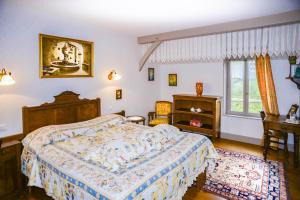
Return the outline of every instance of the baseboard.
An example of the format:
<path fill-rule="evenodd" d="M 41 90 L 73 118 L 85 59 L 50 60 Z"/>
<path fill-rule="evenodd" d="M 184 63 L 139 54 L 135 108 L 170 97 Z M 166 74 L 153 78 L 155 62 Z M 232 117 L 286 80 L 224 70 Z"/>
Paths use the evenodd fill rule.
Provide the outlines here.
<path fill-rule="evenodd" d="M 237 135 L 229 133 L 222 132 L 221 134 L 221 138 L 230 140 L 237 141 L 245 143 L 252 144 L 256 145 L 263 146 L 263 139 L 249 137 L 245 136 Z M 288 148 L 290 152 L 294 152 L 294 145 L 292 144 L 288 144 Z"/>
<path fill-rule="evenodd" d="M 229 133 L 222 132 L 221 134 L 221 138 L 228 139 L 228 140 L 232 140 L 246 143 L 251 144 L 262 146 L 263 146 L 263 140 L 258 138 L 254 138 L 245 136 L 237 135 Z"/>

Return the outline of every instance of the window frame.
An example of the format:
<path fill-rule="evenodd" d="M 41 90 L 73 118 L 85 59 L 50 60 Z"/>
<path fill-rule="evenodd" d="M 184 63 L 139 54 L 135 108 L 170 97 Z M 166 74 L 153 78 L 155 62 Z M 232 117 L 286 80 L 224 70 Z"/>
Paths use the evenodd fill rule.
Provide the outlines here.
<path fill-rule="evenodd" d="M 255 61 L 255 59 L 227 59 L 226 61 L 225 59 L 226 73 L 226 112 L 224 112 L 228 115 L 240 116 L 247 117 L 259 118 L 260 117 L 259 113 L 250 113 L 249 110 L 249 69 L 248 62 L 246 61 L 253 60 Z M 243 110 L 242 112 L 232 111 L 231 108 L 231 69 L 230 62 L 232 61 L 244 61 L 244 72 L 243 95 Z"/>

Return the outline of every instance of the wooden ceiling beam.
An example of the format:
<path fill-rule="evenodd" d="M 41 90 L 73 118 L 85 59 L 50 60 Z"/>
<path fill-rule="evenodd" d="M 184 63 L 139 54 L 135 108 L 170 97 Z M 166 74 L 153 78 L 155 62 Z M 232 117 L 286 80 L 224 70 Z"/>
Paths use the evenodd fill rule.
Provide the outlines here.
<path fill-rule="evenodd" d="M 286 24 L 295 23 L 300 22 L 300 9 L 292 11 L 273 15 L 272 15 L 243 20 L 206 26 L 181 30 L 174 31 L 157 34 L 142 36 L 137 38 L 139 44 L 154 43 L 152 42 L 161 41 L 174 40 L 178 39 L 194 37 L 205 35 L 215 34 L 229 32 L 238 31 L 256 28 L 267 27 Z"/>
<path fill-rule="evenodd" d="M 154 51 L 162 42 L 163 41 L 155 41 L 147 50 L 141 59 L 139 63 L 139 70 L 140 72 L 143 68 L 145 64 L 151 55 Z"/>

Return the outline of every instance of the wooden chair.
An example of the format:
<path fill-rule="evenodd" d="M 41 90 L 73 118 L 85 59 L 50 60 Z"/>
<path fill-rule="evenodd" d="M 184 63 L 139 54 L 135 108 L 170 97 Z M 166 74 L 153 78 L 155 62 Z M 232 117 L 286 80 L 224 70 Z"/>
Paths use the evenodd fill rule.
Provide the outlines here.
<path fill-rule="evenodd" d="M 280 145 L 280 144 L 284 146 L 284 151 L 287 158 L 288 156 L 288 133 L 275 130 L 269 130 L 267 135 L 265 144 L 264 149 L 264 160 L 268 159 L 267 158 L 268 151 L 270 148 L 276 150 L 279 148 L 272 148 L 271 143 L 275 144 Z M 266 115 L 264 111 L 260 111 L 260 115 L 263 122 L 266 116 Z M 285 142 L 280 142 L 280 140 L 282 140 Z M 264 123 L 263 124 L 264 126 Z"/>
<path fill-rule="evenodd" d="M 155 126 L 161 124 L 171 124 L 172 122 L 172 113 L 171 115 L 172 109 L 172 102 L 166 101 L 156 101 L 155 108 L 155 112 L 149 112 L 148 115 L 148 125 L 151 126 Z"/>

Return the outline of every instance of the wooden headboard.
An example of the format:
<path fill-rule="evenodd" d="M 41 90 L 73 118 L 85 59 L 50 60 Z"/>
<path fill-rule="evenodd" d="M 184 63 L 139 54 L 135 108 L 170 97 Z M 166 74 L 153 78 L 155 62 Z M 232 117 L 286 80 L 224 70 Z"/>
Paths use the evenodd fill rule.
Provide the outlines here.
<path fill-rule="evenodd" d="M 92 99 L 79 99 L 79 95 L 71 91 L 65 91 L 58 95 L 53 97 L 56 99 L 51 103 L 45 103 L 39 106 L 29 107 L 24 106 L 22 110 L 23 118 L 23 132 L 24 136 L 33 131 L 41 127 L 49 125 L 54 125 L 72 123 L 88 120 L 97 117 L 101 115 L 100 98 Z"/>

